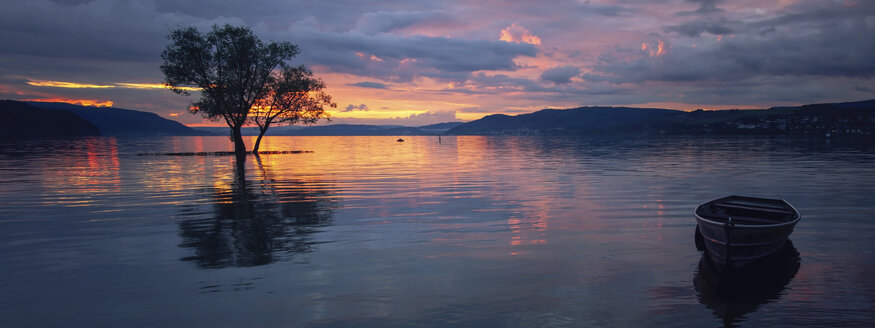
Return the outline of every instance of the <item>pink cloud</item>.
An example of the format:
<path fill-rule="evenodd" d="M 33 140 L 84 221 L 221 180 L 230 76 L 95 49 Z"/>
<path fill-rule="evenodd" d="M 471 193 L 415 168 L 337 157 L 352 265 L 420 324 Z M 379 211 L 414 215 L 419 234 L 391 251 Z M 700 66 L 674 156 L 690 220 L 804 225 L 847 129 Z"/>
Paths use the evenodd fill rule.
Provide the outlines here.
<path fill-rule="evenodd" d="M 500 37 L 500 41 L 519 43 L 526 43 L 534 45 L 541 45 L 541 39 L 530 31 L 516 23 L 512 23 L 511 25 L 506 28 L 501 30 Z"/>

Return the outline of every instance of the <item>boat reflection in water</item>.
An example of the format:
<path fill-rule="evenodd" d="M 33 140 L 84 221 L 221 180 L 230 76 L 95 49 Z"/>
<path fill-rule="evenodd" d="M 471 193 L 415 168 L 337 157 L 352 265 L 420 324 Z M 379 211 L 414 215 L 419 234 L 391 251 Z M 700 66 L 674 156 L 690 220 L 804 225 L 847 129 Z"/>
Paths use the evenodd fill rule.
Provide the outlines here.
<path fill-rule="evenodd" d="M 725 327 L 734 327 L 744 319 L 746 314 L 756 311 L 760 305 L 766 304 L 778 300 L 781 296 L 783 291 L 799 270 L 801 261 L 800 254 L 789 239 L 775 253 L 753 265 L 740 269 L 731 270 L 724 267 L 716 266 L 708 257 L 709 253 L 704 251 L 693 279 L 693 283 L 698 295 L 699 302 L 712 309 L 714 314 L 722 320 Z"/>
<path fill-rule="evenodd" d="M 245 167 L 238 166 L 231 181 L 223 181 L 217 177 L 213 185 L 205 188 L 210 203 L 184 209 L 180 216 L 189 217 L 179 222 L 179 233 L 182 238 L 180 247 L 192 249 L 195 253 L 180 260 L 193 262 L 200 268 L 246 267 L 263 265 L 282 260 L 287 260 L 298 254 L 312 252 L 318 243 L 313 237 L 323 227 L 330 225 L 336 202 L 330 197 L 337 193 L 323 181 L 315 181 L 292 178 L 275 177 L 257 156 L 254 175 L 247 179 Z"/>

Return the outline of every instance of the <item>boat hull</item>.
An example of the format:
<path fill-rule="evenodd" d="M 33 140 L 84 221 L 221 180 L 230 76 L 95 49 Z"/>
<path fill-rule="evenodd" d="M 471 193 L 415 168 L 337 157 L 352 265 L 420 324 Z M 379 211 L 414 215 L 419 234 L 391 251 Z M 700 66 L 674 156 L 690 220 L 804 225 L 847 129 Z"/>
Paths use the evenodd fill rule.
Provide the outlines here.
<path fill-rule="evenodd" d="M 699 210 L 694 213 L 696 217 L 698 233 L 701 234 L 704 250 L 711 262 L 722 267 L 735 268 L 742 268 L 750 265 L 773 254 L 785 244 L 800 218 L 797 211 L 790 204 L 786 204 L 795 214 L 795 218 L 789 221 L 773 224 L 735 224 L 731 222 L 723 222 L 706 218 L 699 215 Z"/>
<path fill-rule="evenodd" d="M 724 224 L 697 218 L 699 232 L 703 238 L 705 251 L 709 253 L 710 259 L 716 264 L 724 266 L 743 267 L 759 259 L 767 257 L 779 249 L 788 239 L 796 224 L 774 228 L 764 228 L 756 226 L 746 226 L 736 225 L 728 234 Z"/>

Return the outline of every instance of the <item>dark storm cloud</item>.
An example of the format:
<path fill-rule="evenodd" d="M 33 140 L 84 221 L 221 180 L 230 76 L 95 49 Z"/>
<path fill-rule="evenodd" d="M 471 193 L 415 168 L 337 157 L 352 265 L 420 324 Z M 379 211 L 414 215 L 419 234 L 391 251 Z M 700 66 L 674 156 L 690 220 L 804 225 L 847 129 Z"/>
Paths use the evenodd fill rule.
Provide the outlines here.
<path fill-rule="evenodd" d="M 530 79 L 509 76 L 505 74 L 494 74 L 476 73 L 461 87 L 436 91 L 440 93 L 454 93 L 474 95 L 496 95 L 507 97 L 511 93 L 530 99 L 540 100 L 545 103 L 560 101 L 573 101 L 578 102 L 585 97 L 594 96 L 614 96 L 627 95 L 632 91 L 630 86 L 620 86 L 608 84 L 590 84 L 586 85 L 574 82 L 559 84 L 552 83 L 546 84 Z"/>
<path fill-rule="evenodd" d="M 571 78 L 579 76 L 581 72 L 579 68 L 572 66 L 560 66 L 551 68 L 543 72 L 540 77 L 543 80 L 552 82 L 556 84 L 566 84 L 571 82 Z"/>
<path fill-rule="evenodd" d="M 20 2 L 11 10 L 0 10 L 0 42 L 6 46 L 0 47 L 0 74 L 49 79 L 64 79 L 69 81 L 98 82 L 137 82 L 152 83 L 162 80 L 159 72 L 160 53 L 167 41 L 165 36 L 173 26 L 192 25 L 205 29 L 211 25 L 224 23 L 241 24 L 240 20 L 229 18 L 206 20 L 176 13 L 158 13 L 151 2 L 123 1 L 92 1 L 75 4 L 67 2 L 58 3 L 42 0 Z"/>
<path fill-rule="evenodd" d="M 410 81 L 418 75 L 440 79 L 463 80 L 476 70 L 516 70 L 514 58 L 520 56 L 534 56 L 537 50 L 531 45 L 477 39 L 430 37 L 413 33 L 407 36 L 390 33 L 410 28 L 424 28 L 457 24 L 455 17 L 430 5 L 410 3 L 387 3 L 379 1 L 337 1 L 312 3 L 274 0 L 243 6 L 237 1 L 211 1 L 207 4 L 188 1 L 59 1 L 35 0 L 20 3 L 12 10 L 0 11 L 0 42 L 9 46 L 0 47 L 0 75 L 62 80 L 76 82 L 156 82 L 161 80 L 159 55 L 167 42 L 166 36 L 170 29 L 190 24 L 204 31 L 214 24 L 250 25 L 257 34 L 268 40 L 289 40 L 302 46 L 303 54 L 294 59 L 295 64 L 321 65 L 331 71 L 395 81 Z M 373 83 L 362 87 L 380 87 Z"/>
<path fill-rule="evenodd" d="M 730 22 L 728 22 L 725 18 L 716 22 L 708 20 L 688 22 L 677 25 L 665 27 L 664 30 L 667 32 L 675 32 L 684 36 L 691 37 L 698 37 L 703 33 L 708 33 L 714 35 L 724 35 L 733 33 L 733 29 L 729 27 Z"/>
<path fill-rule="evenodd" d="M 490 90 L 487 92 L 498 94 L 513 91 L 540 92 L 551 91 L 536 81 L 525 78 L 512 77 L 505 74 L 497 74 L 491 75 L 483 73 L 478 73 L 473 75 L 469 81 L 475 90 Z"/>
<path fill-rule="evenodd" d="M 298 25 L 286 32 L 275 34 L 279 38 L 294 40 L 304 49 L 298 59 L 307 64 L 322 65 L 334 71 L 397 81 L 409 81 L 416 75 L 429 73 L 434 76 L 455 76 L 481 70 L 514 70 L 519 68 L 513 59 L 520 56 L 535 56 L 538 50 L 532 45 L 524 43 L 422 36 L 423 35 L 403 36 L 391 34 L 368 35 L 353 31 L 340 33 L 320 31 L 304 25 Z"/>
<path fill-rule="evenodd" d="M 324 24 L 319 28 L 331 31 L 347 31 L 354 28 L 364 12 L 431 10 L 437 9 L 437 5 L 420 1 L 396 2 L 389 2 L 377 0 L 343 0 L 321 1 L 295 0 L 255 0 L 244 2 L 237 0 L 184 1 L 175 0 L 151 0 L 160 13 L 176 13 L 207 20 L 213 20 L 223 17 L 237 17 L 250 26 L 264 24 L 272 28 L 278 28 L 287 26 L 289 22 L 295 22 L 311 17 L 318 17 Z"/>
<path fill-rule="evenodd" d="M 352 83 L 347 85 L 352 86 L 354 86 L 363 88 L 382 89 L 388 89 L 388 86 L 384 84 L 376 82 L 359 82 L 357 83 Z"/>
<path fill-rule="evenodd" d="M 875 73 L 875 38 L 875 19 L 872 15 L 872 5 L 861 5 L 857 8 L 838 8 L 827 11 L 818 9 L 822 13 L 831 13 L 823 16 L 814 15 L 809 12 L 794 13 L 740 26 L 734 37 L 724 37 L 721 42 L 713 42 L 709 45 L 704 41 L 697 47 L 666 44 L 671 49 L 661 56 L 653 56 L 643 51 L 635 58 L 613 54 L 603 54 L 592 68 L 592 73 L 585 74 L 584 78 L 591 81 L 607 81 L 615 83 L 638 83 L 648 81 L 733 81 L 770 76 L 835 76 L 855 78 L 871 78 Z M 775 26 L 774 32 L 762 34 L 763 26 Z M 862 9 L 868 11 L 868 16 L 849 12 Z M 687 36 L 695 35 L 699 30 L 689 29 Z"/>
<path fill-rule="evenodd" d="M 585 1 L 582 5 L 577 5 L 577 12 L 584 14 L 592 13 L 592 14 L 604 16 L 621 16 L 630 14 L 634 12 L 634 10 L 625 6 L 617 5 L 596 4 L 589 1 Z"/>
<path fill-rule="evenodd" d="M 704 14 L 709 14 L 725 12 L 723 9 L 717 8 L 717 4 L 723 2 L 723 0 L 685 0 L 685 2 L 698 4 L 699 8 L 693 11 L 687 11 L 679 12 L 678 15 Z"/>
<path fill-rule="evenodd" d="M 402 29 L 413 26 L 426 26 L 434 24 L 441 25 L 446 24 L 448 25 L 457 22 L 454 18 L 445 12 L 441 11 L 405 11 L 397 12 L 381 11 L 364 13 L 357 23 L 354 31 L 366 34 L 386 33 Z"/>
<path fill-rule="evenodd" d="M 141 41 L 162 37 L 154 28 L 142 26 L 148 21 L 137 16 L 136 9 L 130 5 L 109 3 L 89 3 L 71 7 L 37 1 L 19 3 L 15 11 L 7 10 L 0 11 L 0 40 L 4 40 L 6 44 L 14 44 L 14 47 L 5 46 L 0 49 L 0 54 L 29 55 L 48 57 L 66 57 L 103 59 L 107 60 L 128 59 L 138 60 L 155 51 L 155 44 Z M 98 14 L 100 12 L 111 12 L 115 15 L 129 16 L 129 24 L 120 24 L 119 17 Z"/>

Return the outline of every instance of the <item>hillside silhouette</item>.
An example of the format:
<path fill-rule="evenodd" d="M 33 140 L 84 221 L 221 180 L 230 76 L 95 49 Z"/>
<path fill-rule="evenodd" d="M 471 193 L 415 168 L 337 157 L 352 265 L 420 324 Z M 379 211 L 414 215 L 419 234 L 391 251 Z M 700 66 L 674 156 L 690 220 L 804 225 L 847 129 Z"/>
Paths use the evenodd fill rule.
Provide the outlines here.
<path fill-rule="evenodd" d="M 27 102 L 31 106 L 44 109 L 61 110 L 72 113 L 92 123 L 98 127 L 101 135 L 110 136 L 145 136 L 170 135 L 177 136 L 200 135 L 212 135 L 206 132 L 196 130 L 175 121 L 163 118 L 153 113 L 134 110 L 108 107 L 102 108 L 83 106 L 65 103 L 47 102 Z"/>
<path fill-rule="evenodd" d="M 779 134 L 792 134 L 875 135 L 875 100 L 855 102 L 805 105 L 794 107 L 778 107 L 756 110 L 696 110 L 691 112 L 654 108 L 602 107 L 582 107 L 570 109 L 546 109 L 532 113 L 513 116 L 500 114 L 492 115 L 450 129 L 446 134 L 465 135 L 663 135 L 686 134 L 698 135 Z"/>
<path fill-rule="evenodd" d="M 99 128 L 94 124 L 69 111 L 34 107 L 24 102 L 8 100 L 0 100 L 0 137 L 64 137 L 87 136 L 97 136 L 101 135 Z"/>

